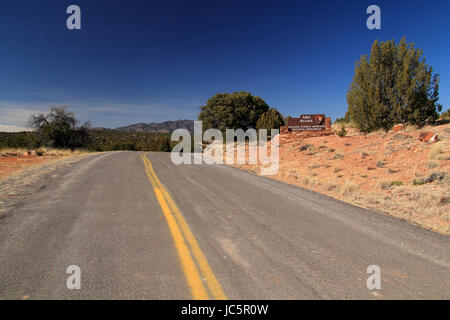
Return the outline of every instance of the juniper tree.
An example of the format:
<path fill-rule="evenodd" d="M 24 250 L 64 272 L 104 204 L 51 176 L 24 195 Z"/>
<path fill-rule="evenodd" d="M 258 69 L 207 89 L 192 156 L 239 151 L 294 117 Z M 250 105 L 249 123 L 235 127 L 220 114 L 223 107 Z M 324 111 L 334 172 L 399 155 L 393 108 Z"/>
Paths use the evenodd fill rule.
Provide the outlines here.
<path fill-rule="evenodd" d="M 234 92 L 233 94 L 225 93 L 216 94 L 208 100 L 206 106 L 200 106 L 201 111 L 197 119 L 203 121 L 203 130 L 214 128 L 223 131 L 226 129 L 241 129 L 246 130 L 249 128 L 255 128 L 259 119 L 269 108 L 269 107 L 264 100 L 247 92 L 241 91 L 243 92 Z"/>
<path fill-rule="evenodd" d="M 418 125 L 434 122 L 438 117 L 437 113 L 439 93 L 439 75 L 433 75 L 433 68 L 426 63 L 422 50 L 416 49 L 413 43 L 408 44 L 404 37 L 397 43 L 393 40 L 382 42 L 376 40 L 373 44 L 370 57 L 364 56 L 356 63 L 354 77 L 347 94 L 348 108 L 346 118 L 350 118 L 362 132 L 368 132 L 380 129 L 389 130 L 394 124 L 399 123 Z"/>
<path fill-rule="evenodd" d="M 257 129 L 267 129 L 268 131 L 269 136 L 270 134 L 270 130 L 273 129 L 278 129 L 285 124 L 283 117 L 280 112 L 274 108 L 270 108 L 268 111 L 263 114 L 262 115 L 259 119 L 257 123 Z"/>

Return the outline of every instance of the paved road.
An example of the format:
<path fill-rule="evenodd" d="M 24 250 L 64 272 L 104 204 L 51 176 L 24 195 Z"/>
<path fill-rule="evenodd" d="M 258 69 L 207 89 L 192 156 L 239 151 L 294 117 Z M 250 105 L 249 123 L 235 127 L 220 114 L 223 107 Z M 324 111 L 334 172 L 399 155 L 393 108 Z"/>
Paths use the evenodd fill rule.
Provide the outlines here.
<path fill-rule="evenodd" d="M 398 220 L 352 206 L 315 193 L 247 173 L 227 166 L 173 165 L 168 154 L 150 153 L 146 162 L 142 153 L 122 152 L 93 155 L 59 172 L 60 178 L 26 198 L 24 203 L 10 211 L 0 221 L 0 299 L 180 299 L 203 298 L 256 299 L 361 299 L 450 298 L 450 238 L 420 228 Z M 81 290 L 66 289 L 67 269 L 72 264 L 81 268 Z M 381 290 L 367 290 L 367 268 L 372 264 L 381 268 Z"/>

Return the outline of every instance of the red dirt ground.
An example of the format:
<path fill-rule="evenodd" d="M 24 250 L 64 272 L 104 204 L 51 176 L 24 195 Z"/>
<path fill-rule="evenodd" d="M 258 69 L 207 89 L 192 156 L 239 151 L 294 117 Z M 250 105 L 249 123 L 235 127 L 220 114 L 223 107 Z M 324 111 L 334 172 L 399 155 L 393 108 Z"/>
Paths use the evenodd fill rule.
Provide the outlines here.
<path fill-rule="evenodd" d="M 271 178 L 312 190 L 361 206 L 377 210 L 445 234 L 450 234 L 450 190 L 449 186 L 450 160 L 450 124 L 440 126 L 428 127 L 418 130 L 407 129 L 398 133 L 391 132 L 387 133 L 380 132 L 362 136 L 356 129 L 349 129 L 348 135 L 342 138 L 335 135 L 322 137 L 300 138 L 294 134 L 282 134 L 280 140 L 280 171 Z M 440 141 L 436 143 L 429 143 L 419 141 L 420 132 L 430 131 L 438 134 Z M 414 180 L 423 182 L 434 173 L 443 173 L 447 175 L 446 179 L 414 186 Z M 235 165 L 238 167 L 259 174 L 260 165 Z"/>

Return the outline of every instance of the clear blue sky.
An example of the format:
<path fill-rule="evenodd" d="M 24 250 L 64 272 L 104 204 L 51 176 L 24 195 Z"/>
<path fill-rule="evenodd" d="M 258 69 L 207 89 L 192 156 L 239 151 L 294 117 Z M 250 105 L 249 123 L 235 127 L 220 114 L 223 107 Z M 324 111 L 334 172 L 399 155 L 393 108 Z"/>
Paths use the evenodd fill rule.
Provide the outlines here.
<path fill-rule="evenodd" d="M 91 120 L 94 126 L 115 127 L 132 123 L 182 119 L 195 119 L 202 104 L 215 93 L 245 90 L 261 97 L 271 106 L 277 108 L 285 115 L 297 116 L 302 113 L 325 113 L 333 118 L 344 115 L 346 108 L 346 92 L 352 79 L 355 61 L 363 54 L 368 54 L 374 40 L 400 39 L 404 35 L 422 49 L 427 60 L 441 76 L 441 102 L 447 109 L 450 105 L 450 2 L 446 0 L 346 1 L 294 1 L 232 0 L 222 1 L 208 0 L 158 1 L 70 0 L 41 1 L 4 0 L 0 9 L 0 125 L 23 126 L 31 112 L 45 110 L 51 105 L 69 105 L 82 121 Z M 66 27 L 66 8 L 72 4 L 80 5 L 82 13 L 82 30 L 70 32 Z M 366 8 L 372 4 L 380 5 L 382 14 L 382 30 L 366 29 Z"/>

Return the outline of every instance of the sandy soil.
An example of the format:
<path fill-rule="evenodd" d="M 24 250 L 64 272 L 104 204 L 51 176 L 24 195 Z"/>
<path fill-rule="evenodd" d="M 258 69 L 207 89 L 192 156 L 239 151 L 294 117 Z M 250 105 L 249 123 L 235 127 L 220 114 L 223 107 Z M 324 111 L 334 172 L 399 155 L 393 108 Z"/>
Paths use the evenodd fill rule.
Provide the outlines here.
<path fill-rule="evenodd" d="M 18 172 L 26 168 L 39 165 L 57 160 L 64 157 L 45 156 L 39 157 L 35 157 L 21 156 L 19 157 L 0 157 L 0 180 L 1 180 L 10 175 Z"/>
<path fill-rule="evenodd" d="M 80 160 L 90 154 L 78 153 L 45 155 L 40 157 L 34 156 L 26 156 L 22 152 L 20 156 L 4 156 L 0 153 L 0 220 L 6 211 L 16 205 L 29 193 L 31 193 L 40 188 L 45 187 L 45 184 L 54 179 L 58 179 L 58 174 L 55 173 L 56 170 L 66 167 Z"/>
<path fill-rule="evenodd" d="M 331 196 L 338 199 L 400 218 L 444 234 L 450 234 L 450 124 L 431 127 L 426 127 L 420 130 L 407 129 L 398 133 L 391 132 L 387 133 L 381 132 L 364 135 L 351 128 L 348 135 L 342 138 L 334 135 L 301 139 L 291 134 L 282 134 L 280 140 L 280 171 L 272 178 Z M 436 143 L 419 142 L 419 134 L 424 131 L 438 133 L 440 141 Z M 237 167 L 259 174 L 260 165 L 236 165 Z"/>

